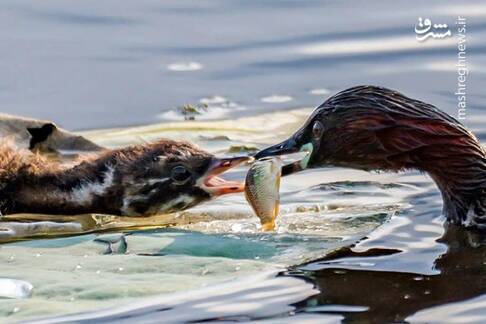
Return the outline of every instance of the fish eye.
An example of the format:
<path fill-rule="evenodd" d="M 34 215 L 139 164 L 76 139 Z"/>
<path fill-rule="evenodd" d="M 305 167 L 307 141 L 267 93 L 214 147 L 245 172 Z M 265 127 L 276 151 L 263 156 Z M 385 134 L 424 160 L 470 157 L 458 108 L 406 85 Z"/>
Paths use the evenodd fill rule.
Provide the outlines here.
<path fill-rule="evenodd" d="M 313 125 L 312 132 L 313 137 L 316 139 L 320 139 L 324 130 L 324 127 L 320 121 L 316 121 Z"/>
<path fill-rule="evenodd" d="M 172 168 L 171 173 L 171 179 L 177 184 L 184 184 L 189 180 L 190 180 L 192 175 L 184 166 L 180 165 L 179 165 Z"/>

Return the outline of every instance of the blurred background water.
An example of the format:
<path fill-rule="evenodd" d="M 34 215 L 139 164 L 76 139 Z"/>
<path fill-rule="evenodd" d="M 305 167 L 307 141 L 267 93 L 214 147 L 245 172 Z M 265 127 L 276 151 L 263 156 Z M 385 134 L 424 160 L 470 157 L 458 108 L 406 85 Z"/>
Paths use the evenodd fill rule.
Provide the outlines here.
<path fill-rule="evenodd" d="M 467 17 L 467 61 L 470 72 L 467 83 L 467 118 L 463 121 L 482 140 L 486 139 L 484 104 L 486 79 L 486 4 L 482 1 L 234 1 L 230 0 L 184 1 L 5 1 L 0 2 L 0 103 L 2 112 L 52 120 L 69 130 L 87 130 L 181 121 L 186 118 L 179 108 L 186 104 L 208 104 L 195 115 L 196 120 L 226 120 L 220 124 L 258 130 L 256 134 L 224 132 L 231 140 L 211 140 L 205 132 L 186 124 L 177 132 L 168 132 L 159 127 L 87 134 L 100 143 L 114 146 L 135 142 L 137 131 L 148 139 L 164 136 L 188 139 L 218 154 L 228 154 L 229 145 L 266 146 L 293 132 L 310 111 L 306 109 L 295 117 L 294 108 L 317 106 L 335 92 L 357 84 L 382 85 L 434 104 L 457 117 L 457 38 L 416 41 L 414 27 L 419 17 L 429 18 L 435 23 L 447 23 L 455 36 L 457 16 Z M 419 322 L 449 321 L 484 322 L 485 265 L 486 253 L 480 238 L 457 229 L 444 229 L 439 194 L 428 177 L 413 172 L 402 175 L 384 175 L 331 168 L 303 173 L 283 180 L 282 188 L 283 214 L 280 233 L 258 234 L 255 219 L 227 220 L 200 223 L 169 230 L 146 231 L 127 236 L 129 254 L 105 255 L 106 247 L 93 241 L 94 236 L 10 244 L 0 247 L 1 277 L 27 280 L 35 286 L 30 300 L 0 300 L 0 314 L 13 320 L 35 316 L 65 314 L 133 302 L 141 297 L 187 290 L 235 278 L 235 285 L 222 290 L 216 304 L 203 303 L 215 292 L 205 291 L 193 295 L 200 301 L 188 300 L 190 294 L 149 301 L 158 308 L 141 305 L 138 311 L 122 309 L 113 313 L 161 320 L 256 319 L 279 322 L 285 317 L 310 321 L 388 322 L 409 320 Z M 275 276 L 259 277 L 253 283 L 269 283 L 263 291 L 274 291 L 248 305 L 234 298 L 249 296 L 246 278 L 265 271 L 281 271 L 290 268 L 293 275 L 305 276 L 317 289 L 304 285 L 293 293 L 287 291 L 295 282 L 274 282 Z M 251 215 L 241 195 L 218 200 L 193 211 L 211 216 L 241 212 Z M 189 309 L 192 317 L 182 318 L 160 310 L 160 304 L 183 313 Z M 117 315 L 103 313 L 89 316 L 119 322 Z M 283 124 L 292 119 L 292 127 L 274 128 L 272 123 Z M 360 241 L 353 249 L 329 253 Z M 241 169 L 231 175 L 240 178 L 245 174 Z M 301 214 L 294 214 L 299 206 L 305 207 Z M 272 134 L 264 134 L 265 125 Z"/>
<path fill-rule="evenodd" d="M 166 119 L 164 113 L 184 104 L 191 103 L 216 95 L 226 98 L 243 109 L 225 109 L 226 118 L 263 111 L 288 109 L 299 106 L 317 106 L 329 94 L 356 84 L 384 85 L 436 104 L 454 115 L 456 79 L 455 69 L 457 50 L 454 38 L 416 42 L 414 30 L 418 17 L 430 17 L 434 23 L 448 23 L 454 33 L 456 16 L 461 15 L 467 17 L 468 62 L 472 71 L 468 88 L 471 117 L 484 98 L 480 80 L 484 80 L 485 52 L 484 37 L 486 30 L 484 1 L 402 1 L 355 1 L 351 4 L 338 1 L 234 1 L 230 0 L 176 1 L 84 1 L 75 3 L 70 1 L 5 1 L 0 2 L 0 71 L 0 99 L 2 111 L 54 120 L 69 129 L 85 129 L 151 123 Z M 278 95 L 277 100 L 261 101 L 271 95 Z M 325 88 L 313 94 L 309 91 Z"/>

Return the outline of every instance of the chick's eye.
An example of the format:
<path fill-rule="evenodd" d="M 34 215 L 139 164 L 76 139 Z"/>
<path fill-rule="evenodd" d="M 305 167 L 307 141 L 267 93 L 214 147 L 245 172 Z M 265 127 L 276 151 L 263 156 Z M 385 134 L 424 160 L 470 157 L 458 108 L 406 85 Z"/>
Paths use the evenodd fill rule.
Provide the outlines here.
<path fill-rule="evenodd" d="M 183 184 L 187 182 L 191 177 L 191 173 L 183 166 L 177 166 L 171 169 L 171 177 L 174 182 L 178 184 Z"/>
<path fill-rule="evenodd" d="M 320 138 L 322 135 L 324 128 L 324 127 L 321 122 L 317 121 L 313 124 L 312 133 L 313 137 L 316 139 L 320 139 Z"/>

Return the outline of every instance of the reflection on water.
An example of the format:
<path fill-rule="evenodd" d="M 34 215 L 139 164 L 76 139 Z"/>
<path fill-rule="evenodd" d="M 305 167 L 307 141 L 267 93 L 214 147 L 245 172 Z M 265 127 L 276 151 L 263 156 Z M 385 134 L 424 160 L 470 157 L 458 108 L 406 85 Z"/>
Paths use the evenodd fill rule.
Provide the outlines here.
<path fill-rule="evenodd" d="M 242 195 L 237 195 L 179 214 L 142 218 L 130 218 L 100 215 L 62 216 L 32 215 L 17 215 L 7 216 L 0 225 L 23 230 L 22 234 L 28 237 L 28 227 L 19 227 L 19 221 L 33 221 L 48 218 L 51 223 L 68 225 L 78 222 L 86 231 L 99 233 L 74 237 L 21 242 L 2 245 L 0 252 L 0 260 L 3 264 L 0 276 L 6 278 L 21 278 L 31 283 L 34 287 L 31 298 L 20 300 L 10 300 L 0 304 L 0 315 L 16 318 L 72 313 L 68 306 L 75 302 L 78 311 L 110 307 L 139 298 L 203 287 L 233 278 L 234 288 L 242 291 L 242 299 L 247 288 L 239 281 L 265 270 L 282 271 L 288 266 L 323 257 L 328 252 L 354 243 L 375 228 L 387 221 L 394 212 L 400 208 L 400 199 L 395 198 L 394 203 L 387 203 L 394 195 L 377 195 L 377 200 L 371 205 L 366 203 L 349 206 L 336 188 L 330 189 L 326 186 L 311 188 L 313 192 L 320 191 L 326 196 L 331 208 L 325 204 L 303 203 L 299 195 L 302 190 L 289 191 L 284 183 L 288 203 L 283 204 L 283 212 L 277 223 L 278 232 L 272 233 L 260 233 L 258 217 L 253 216 Z M 350 191 L 357 188 L 371 192 L 380 191 L 382 186 L 375 182 L 357 183 L 335 184 Z M 265 299 L 270 304 L 277 301 L 289 305 L 307 297 L 289 293 L 282 295 L 275 294 Z M 179 229 L 157 229 L 136 231 L 132 229 L 159 227 L 164 224 L 177 224 Z M 33 234 L 38 234 L 39 227 L 49 228 L 44 220 L 36 230 L 35 223 L 30 224 Z M 391 185 L 402 189 L 401 194 L 417 190 L 408 186 Z M 264 281 L 254 283 L 264 292 L 268 284 Z M 102 234 L 98 232 L 110 231 L 131 230 L 123 234 L 112 233 Z M 53 232 L 50 237 L 63 236 L 69 233 Z M 256 316 L 252 307 L 245 316 Z M 199 318 L 207 314 L 203 312 L 190 315 Z M 288 313 L 284 310 L 274 309 L 275 314 Z M 237 309 L 236 305 L 227 304 L 226 309 Z M 18 268 L 23 269 L 22 274 L 18 274 Z M 11 313 L 15 307 L 19 311 Z M 13 241 L 19 237 L 10 237 Z"/>
<path fill-rule="evenodd" d="M 416 312 L 434 306 L 460 301 L 465 301 L 486 293 L 485 263 L 486 257 L 486 248 L 484 235 L 466 231 L 455 226 L 448 226 L 438 244 L 445 244 L 447 248 L 446 253 L 436 255 L 433 267 L 437 274 L 425 274 L 421 272 L 380 271 L 380 261 L 374 269 L 369 269 L 360 270 L 355 267 L 349 269 L 335 268 L 331 264 L 323 269 L 314 272 L 317 286 L 321 292 L 315 299 L 317 305 L 345 305 L 366 307 L 366 311 L 357 312 L 337 311 L 344 314 L 347 321 L 352 322 L 373 322 L 377 323 L 410 321 L 441 322 L 447 321 L 449 311 L 445 307 L 442 313 L 436 312 L 434 317 L 412 317 Z M 402 251 L 384 248 L 355 253 L 348 249 L 343 249 L 328 261 L 336 257 L 340 260 L 344 259 L 351 263 L 354 258 L 365 259 L 369 256 L 376 258 L 385 258 L 391 254 L 398 254 Z M 475 307 L 473 312 L 462 318 L 463 322 L 484 321 L 484 309 Z M 314 312 L 328 313 L 325 309 L 320 311 L 318 306 Z M 426 250 L 434 247 L 428 246 Z"/>
<path fill-rule="evenodd" d="M 351 322 L 445 322 L 449 321 L 448 313 L 455 310 L 444 307 L 441 312 L 434 312 L 416 317 L 412 315 L 424 309 L 439 305 L 468 300 L 486 293 L 486 281 L 484 277 L 486 269 L 486 248 L 484 234 L 467 230 L 453 225 L 442 225 L 443 219 L 439 216 L 441 207 L 438 193 L 431 187 L 428 193 L 410 196 L 414 209 L 405 211 L 386 225 L 371 234 L 369 238 L 351 247 L 346 247 L 328 254 L 325 258 L 297 268 L 302 271 L 310 271 L 321 294 L 306 302 L 315 305 L 342 305 L 366 307 L 365 311 L 357 312 L 337 311 L 345 316 L 346 321 Z M 482 322 L 484 318 L 484 310 L 479 307 L 472 307 L 471 312 L 462 318 L 466 323 L 470 320 Z M 303 306 L 303 310 L 326 314 L 330 312 L 324 308 Z"/>
<path fill-rule="evenodd" d="M 199 322 L 203 321 L 242 322 L 254 319 L 262 320 L 276 318 L 277 323 L 283 316 L 287 316 L 295 310 L 293 304 L 309 296 L 316 295 L 316 291 L 311 283 L 307 283 L 302 280 L 287 276 L 281 276 L 274 272 L 265 272 L 248 278 L 242 278 L 237 282 L 229 282 L 215 286 L 192 291 L 191 294 L 183 293 L 176 294 L 166 297 L 160 297 L 147 301 L 103 311 L 95 312 L 88 314 L 82 314 L 38 321 L 31 323 L 92 323 L 93 321 L 107 323 L 127 323 L 140 322 L 155 323 L 162 322 L 166 323 Z M 332 316 L 330 322 L 334 322 L 342 316 Z"/>
<path fill-rule="evenodd" d="M 319 292 L 311 289 L 311 285 L 299 279 L 292 283 L 291 278 L 300 272 L 292 272 L 280 277 L 269 276 L 262 281 L 262 276 L 252 276 L 248 279 L 195 291 L 191 295 L 181 294 L 150 300 L 137 304 L 94 313 L 63 317 L 46 321 L 48 323 L 101 321 L 109 323 L 118 323 L 125 320 L 139 320 L 176 322 L 181 321 L 240 321 L 270 318 L 283 315 L 291 317 L 277 319 L 276 322 L 299 321 L 338 322 L 342 319 L 351 323 L 371 322 L 375 323 L 396 322 L 442 322 L 455 319 L 464 322 L 482 322 L 485 303 L 483 299 L 475 299 L 472 303 L 460 304 L 456 307 L 445 307 L 415 314 L 424 309 L 439 305 L 463 301 L 482 295 L 486 290 L 486 280 L 484 274 L 486 248 L 483 236 L 454 226 L 447 226 L 439 244 L 443 244 L 448 248 L 444 254 L 438 254 L 434 261 L 435 275 L 418 272 L 381 271 L 379 259 L 400 254 L 400 250 L 375 248 L 357 253 L 346 247 L 334 252 L 319 262 L 330 266 L 304 274 L 313 279 Z M 352 264 L 355 268 L 333 267 L 331 261 L 340 261 L 341 265 Z M 353 258 L 371 258 L 374 263 L 355 262 Z M 359 270 L 359 265 L 374 266 L 374 270 Z"/>

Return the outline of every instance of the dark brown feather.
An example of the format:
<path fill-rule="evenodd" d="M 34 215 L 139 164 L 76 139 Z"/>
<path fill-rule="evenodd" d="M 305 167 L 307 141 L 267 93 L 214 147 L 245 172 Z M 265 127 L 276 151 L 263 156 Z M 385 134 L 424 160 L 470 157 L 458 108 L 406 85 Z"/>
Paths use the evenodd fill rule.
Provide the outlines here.
<path fill-rule="evenodd" d="M 325 121 L 329 131 L 323 137 L 324 143 L 321 148 L 321 163 L 349 166 L 367 170 L 378 169 L 397 171 L 408 169 L 417 169 L 429 173 L 441 190 L 445 203 L 444 212 L 455 223 L 465 222 L 469 212 L 475 214 L 474 221 L 481 221 L 484 211 L 484 196 L 483 192 L 486 188 L 486 154 L 476 137 L 457 120 L 429 104 L 409 98 L 395 91 L 373 86 L 360 86 L 343 91 L 332 97 L 318 108 L 318 118 Z"/>
<path fill-rule="evenodd" d="M 170 180 L 170 168 L 172 164 L 183 163 L 192 171 L 194 179 L 203 175 L 214 156 L 188 143 L 169 140 L 161 140 L 151 144 L 131 146 L 116 150 L 106 150 L 99 152 L 72 165 L 64 165 L 27 150 L 18 149 L 10 142 L 4 141 L 0 148 L 0 210 L 1 214 L 26 212 L 32 213 L 69 214 L 92 213 L 108 213 L 118 215 L 129 213 L 145 215 L 161 212 L 160 206 L 167 205 L 167 211 L 171 210 L 170 202 L 183 195 L 191 198 L 190 202 L 178 205 L 181 210 L 209 198 L 209 194 L 194 186 L 194 180 L 183 186 L 174 186 Z M 124 206 L 126 198 L 131 204 Z M 158 183 L 157 179 L 169 179 Z M 138 196 L 139 200 L 131 199 Z M 83 188 L 88 188 L 84 194 Z M 76 199 L 80 196 L 86 199 Z"/>

